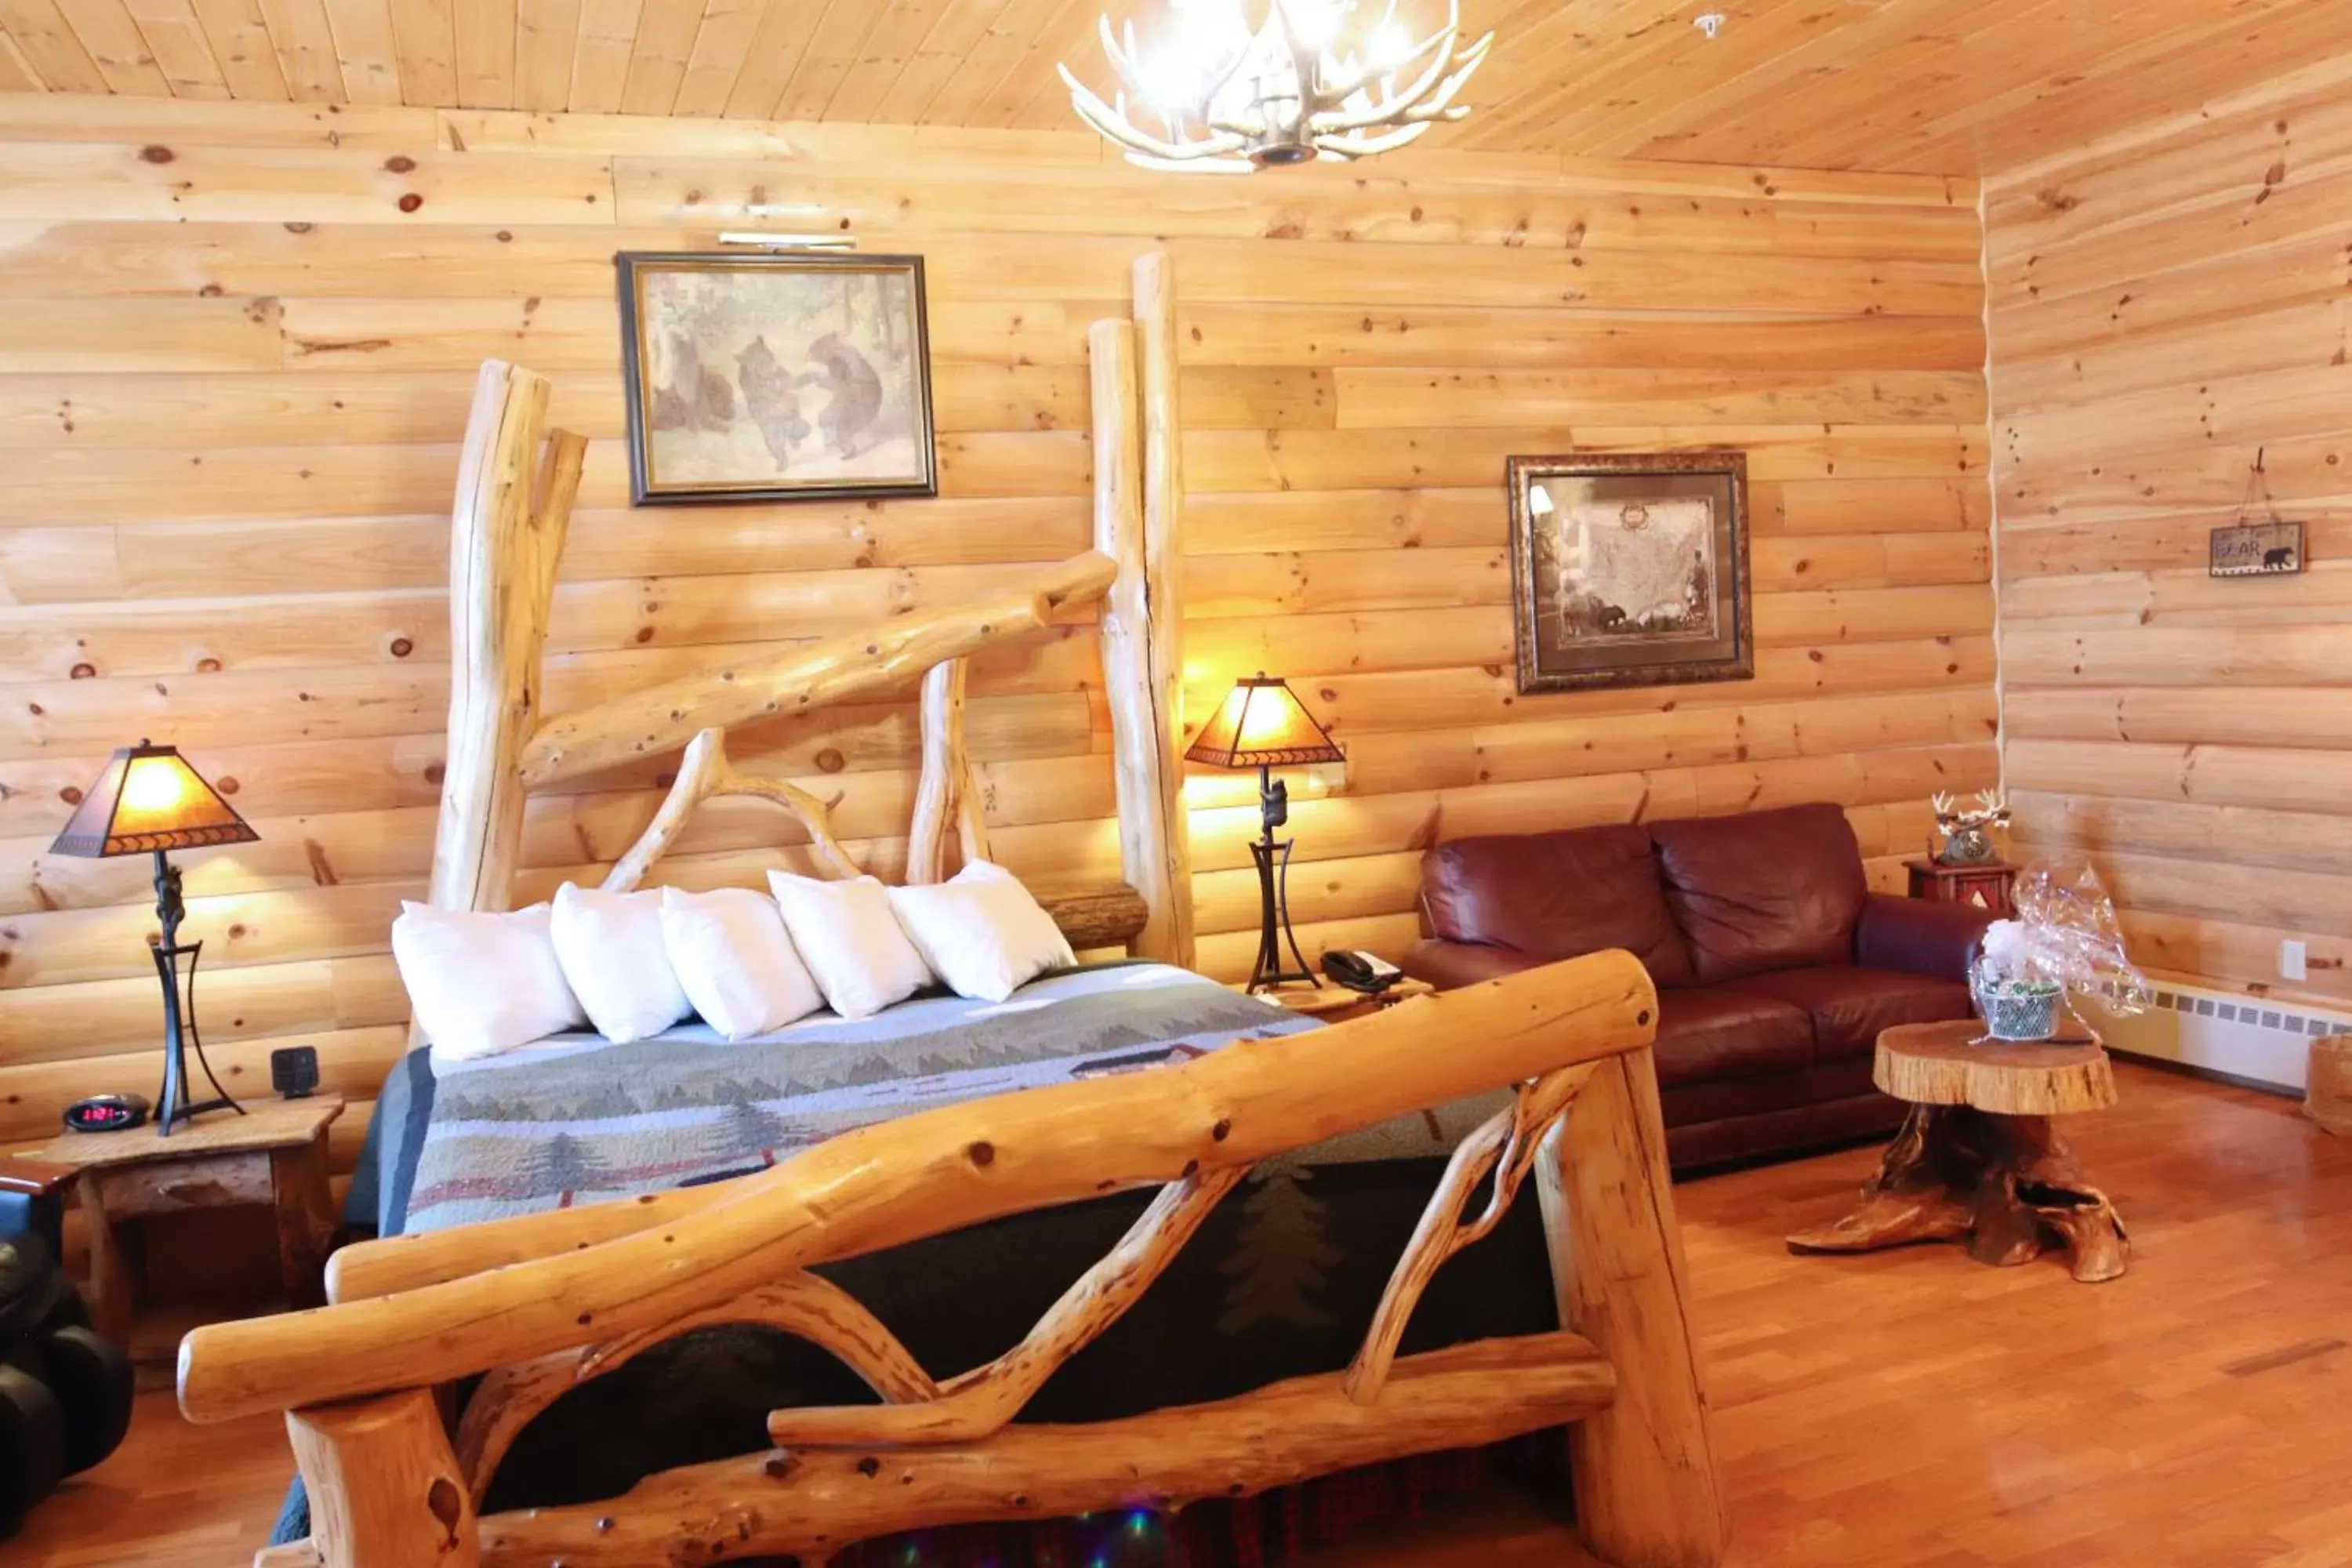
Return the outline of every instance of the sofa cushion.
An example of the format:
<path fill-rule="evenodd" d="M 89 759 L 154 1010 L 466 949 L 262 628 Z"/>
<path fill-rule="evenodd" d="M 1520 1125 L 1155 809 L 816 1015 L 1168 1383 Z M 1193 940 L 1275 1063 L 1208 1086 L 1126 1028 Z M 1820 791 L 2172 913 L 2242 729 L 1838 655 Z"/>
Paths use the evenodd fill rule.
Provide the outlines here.
<path fill-rule="evenodd" d="M 1444 843 L 1425 853 L 1423 861 L 1423 902 L 1432 935 L 1452 941 L 1512 948 L 1546 963 L 1619 947 L 1638 956 L 1659 986 L 1688 984 L 1693 977 L 1688 954 L 1667 908 L 1649 837 L 1638 825 L 1611 825 L 1554 833 L 1469 837 Z"/>
<path fill-rule="evenodd" d="M 1801 1009 L 1770 999 L 1724 991 L 1663 989 L 1659 992 L 1659 1021 L 1654 1050 L 1659 1082 L 1664 1089 L 1729 1077 L 1749 1077 L 1803 1070 L 1814 1061 L 1813 1027 Z"/>
<path fill-rule="evenodd" d="M 1868 890 L 1856 838 L 1842 810 L 1832 805 L 1813 805 L 1724 817 L 1671 821 L 1651 824 L 1670 909 L 1686 940 L 1698 981 L 1706 985 L 1768 971 L 1853 962 L 1855 928 Z"/>
<path fill-rule="evenodd" d="M 1963 983 L 1893 971 L 1835 965 L 1779 971 L 1727 982 L 1725 992 L 1784 1004 L 1803 1013 L 1811 1019 L 1816 1061 L 1872 1057 L 1880 1031 L 1897 1025 L 1963 1019 L 1971 1016 L 1970 994 Z"/>

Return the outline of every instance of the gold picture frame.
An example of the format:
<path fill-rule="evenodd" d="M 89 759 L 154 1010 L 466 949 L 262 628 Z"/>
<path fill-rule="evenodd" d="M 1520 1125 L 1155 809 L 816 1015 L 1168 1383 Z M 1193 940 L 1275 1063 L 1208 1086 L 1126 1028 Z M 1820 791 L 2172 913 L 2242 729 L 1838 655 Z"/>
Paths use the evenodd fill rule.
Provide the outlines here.
<path fill-rule="evenodd" d="M 1753 679 L 1755 668 L 1745 454 L 1735 450 L 1695 453 L 1598 454 L 1510 458 L 1507 465 L 1518 690 L 1528 694 Z"/>
<path fill-rule="evenodd" d="M 617 256 L 633 505 L 936 496 L 938 478 L 923 264 L 920 257 L 625 252 Z"/>

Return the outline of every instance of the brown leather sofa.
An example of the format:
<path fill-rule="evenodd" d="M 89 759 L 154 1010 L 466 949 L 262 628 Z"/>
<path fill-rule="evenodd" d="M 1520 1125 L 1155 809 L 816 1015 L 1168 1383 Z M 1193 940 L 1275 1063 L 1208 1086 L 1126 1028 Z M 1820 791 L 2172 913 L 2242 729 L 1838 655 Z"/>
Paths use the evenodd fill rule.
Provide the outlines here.
<path fill-rule="evenodd" d="M 1655 1056 L 1673 1164 L 1686 1169 L 1884 1133 L 1898 1124 L 1904 1108 L 1872 1087 L 1875 1036 L 1888 1026 L 1969 1016 L 1965 972 L 1990 917 L 1979 909 L 1871 893 L 1853 829 L 1836 805 L 1814 805 L 1739 816 L 1456 840 L 1424 853 L 1421 900 L 1424 936 L 1402 963 L 1407 973 L 1445 989 L 1611 947 L 1640 956 L 1660 991 Z"/>

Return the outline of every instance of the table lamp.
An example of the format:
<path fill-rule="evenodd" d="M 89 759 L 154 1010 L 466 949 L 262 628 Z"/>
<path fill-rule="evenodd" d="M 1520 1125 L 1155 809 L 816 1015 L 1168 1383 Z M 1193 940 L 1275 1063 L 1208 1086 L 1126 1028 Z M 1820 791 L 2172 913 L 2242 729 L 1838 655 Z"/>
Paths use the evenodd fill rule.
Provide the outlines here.
<path fill-rule="evenodd" d="M 246 1113 L 224 1089 L 204 1057 L 194 1008 L 194 969 L 202 942 L 181 946 L 177 931 L 184 914 L 180 871 L 166 858 L 169 850 L 254 842 L 259 837 L 173 747 L 142 742 L 117 750 L 51 847 L 51 853 L 86 858 L 153 854 L 156 910 L 163 933 L 152 952 L 163 990 L 165 1040 L 164 1079 L 156 1115 L 159 1136 L 206 1111 L 226 1109 Z M 216 1098 L 198 1104 L 186 1104 L 189 1089 L 184 1048 L 190 1042 Z M 188 958 L 186 1005 L 184 1029 L 179 961 Z"/>
<path fill-rule="evenodd" d="M 1261 942 L 1247 988 L 1255 993 L 1299 979 L 1321 986 L 1297 945 L 1286 907 L 1286 872 L 1296 840 L 1276 841 L 1275 830 L 1287 822 L 1287 785 L 1273 778 L 1271 769 L 1344 762 L 1344 753 L 1282 679 L 1263 673 L 1242 679 L 1186 752 L 1186 760 L 1225 768 L 1257 768 L 1260 773 L 1261 837 L 1250 845 L 1260 882 L 1262 911 Z M 1286 941 L 1297 969 L 1284 969 L 1282 945 Z"/>

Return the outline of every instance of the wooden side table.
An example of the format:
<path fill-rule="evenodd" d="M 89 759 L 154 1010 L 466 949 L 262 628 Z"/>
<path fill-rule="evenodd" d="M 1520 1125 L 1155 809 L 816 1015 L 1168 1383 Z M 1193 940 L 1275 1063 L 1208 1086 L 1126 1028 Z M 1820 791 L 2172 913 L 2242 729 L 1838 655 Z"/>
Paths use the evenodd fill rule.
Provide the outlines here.
<path fill-rule="evenodd" d="M 336 1226 L 329 1179 L 327 1130 L 345 1108 L 340 1094 L 251 1104 L 246 1115 L 215 1112 L 163 1138 L 152 1125 L 105 1133 L 64 1133 L 28 1157 L 77 1170 L 77 1192 L 88 1224 L 91 1261 L 91 1309 L 97 1330 L 118 1344 L 130 1345 L 143 1283 L 143 1248 L 138 1222 L 166 1215 L 251 1204 L 271 1206 L 276 1213 L 280 1273 L 290 1306 L 323 1304 L 323 1265 Z"/>
<path fill-rule="evenodd" d="M 2107 1108 L 2116 1098 L 2111 1065 L 2098 1040 L 2027 1044 L 1980 1040 L 1982 1025 L 1969 1021 L 1891 1027 L 1878 1037 L 1874 1078 L 1877 1087 L 1913 1107 L 1855 1212 L 1832 1226 L 1789 1237 L 1792 1252 L 1852 1253 L 1927 1240 L 1962 1240 L 1979 1261 L 2004 1267 L 2030 1261 L 2054 1243 L 2071 1250 L 2074 1279 L 2091 1283 L 2123 1275 L 2129 1253 L 2126 1230 L 2105 1194 L 2086 1184 L 2075 1158 L 2051 1124 L 2053 1115 Z"/>
<path fill-rule="evenodd" d="M 1975 905 L 1999 917 L 2007 918 L 2013 910 L 2012 889 L 2019 868 L 2007 862 L 1989 862 L 1972 865 L 1948 865 L 1930 858 L 1906 860 L 1910 898 Z"/>
<path fill-rule="evenodd" d="M 1293 1012 L 1335 1023 L 1369 1016 L 1412 997 L 1433 994 L 1436 987 L 1426 982 L 1407 976 L 1379 995 L 1365 994 L 1331 983 L 1318 988 L 1298 983 L 1255 994 Z"/>

